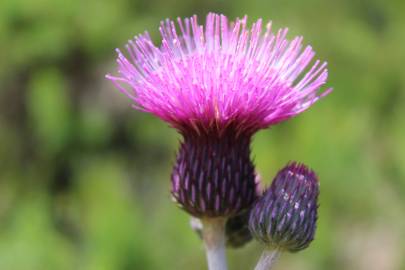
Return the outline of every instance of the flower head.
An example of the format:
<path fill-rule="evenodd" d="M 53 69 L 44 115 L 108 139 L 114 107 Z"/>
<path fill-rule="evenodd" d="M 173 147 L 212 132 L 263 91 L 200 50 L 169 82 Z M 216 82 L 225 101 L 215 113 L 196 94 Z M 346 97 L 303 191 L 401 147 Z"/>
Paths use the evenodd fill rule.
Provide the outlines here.
<path fill-rule="evenodd" d="M 196 16 L 182 20 L 178 19 L 177 27 L 173 21 L 167 20 L 161 23 L 160 30 L 162 37 L 161 46 L 155 46 L 148 33 L 137 36 L 126 45 L 126 56 L 118 50 L 118 76 L 106 75 L 116 86 L 133 101 L 134 108 L 150 113 L 164 120 L 181 133 L 183 138 L 172 173 L 172 196 L 184 210 L 197 217 L 210 217 L 235 216 L 251 206 L 255 199 L 256 183 L 256 176 L 253 163 L 250 157 L 250 143 L 252 135 L 258 130 L 295 116 L 308 108 L 321 97 L 329 93 L 330 88 L 322 93 L 318 90 L 327 80 L 326 63 L 322 63 L 318 60 L 310 64 L 315 54 L 310 46 L 303 48 L 302 37 L 296 37 L 290 41 L 286 39 L 287 29 L 280 29 L 274 35 L 269 22 L 266 26 L 266 30 L 262 33 L 262 20 L 258 20 L 248 29 L 246 17 L 230 23 L 225 16 L 211 13 L 207 16 L 205 27 L 199 24 Z"/>
<path fill-rule="evenodd" d="M 192 128 L 198 133 L 216 130 L 219 134 L 230 125 L 235 126 L 237 132 L 251 133 L 295 116 L 308 108 L 321 97 L 329 93 L 331 89 L 319 94 L 319 88 L 326 82 L 327 76 L 326 64 L 317 60 L 310 65 L 315 53 L 310 46 L 302 47 L 302 37 L 296 37 L 290 41 L 286 39 L 287 29 L 281 29 L 273 34 L 270 22 L 266 26 L 266 30 L 262 32 L 262 19 L 257 20 L 249 29 L 247 25 L 247 16 L 230 23 L 225 16 L 211 13 L 207 17 L 205 27 L 199 24 L 196 16 L 182 20 L 178 19 L 178 27 L 173 21 L 167 20 L 161 23 L 160 30 L 162 37 L 162 43 L 160 47 L 154 45 L 147 31 L 127 43 L 127 57 L 118 50 L 118 76 L 106 75 L 117 87 L 133 101 L 135 108 L 155 115 L 182 132 L 187 132 Z"/>
<path fill-rule="evenodd" d="M 249 228 L 254 237 L 265 244 L 273 248 L 284 249 L 292 252 L 301 250 L 307 247 L 313 239 L 316 230 L 317 210 L 318 206 L 317 201 L 319 193 L 319 183 L 315 173 L 302 164 L 296 163 L 290 163 L 279 172 L 268 189 L 264 193 L 260 199 L 254 205 L 250 213 L 249 224 Z"/>

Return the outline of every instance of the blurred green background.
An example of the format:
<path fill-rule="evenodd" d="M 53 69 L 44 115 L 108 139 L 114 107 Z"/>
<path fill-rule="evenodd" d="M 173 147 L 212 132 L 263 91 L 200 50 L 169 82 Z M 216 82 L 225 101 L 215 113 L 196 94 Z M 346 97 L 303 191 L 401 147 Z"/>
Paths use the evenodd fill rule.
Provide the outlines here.
<path fill-rule="evenodd" d="M 132 110 L 128 99 L 119 93 L 104 77 L 105 73 L 115 72 L 115 47 L 123 47 L 129 38 L 147 29 L 158 42 L 158 24 L 161 19 L 196 14 L 204 17 L 208 11 L 222 12 L 231 18 L 248 14 L 251 21 L 259 17 L 273 21 L 276 27 L 288 26 L 291 30 L 290 35 L 303 34 L 306 44 L 312 44 L 319 58 L 329 61 L 329 84 L 335 91 L 299 117 L 259 133 L 255 138 L 253 148 L 254 159 L 265 181 L 269 183 L 279 168 L 292 159 L 307 163 L 317 171 L 321 180 L 320 217 L 316 239 L 309 249 L 297 254 L 283 256 L 275 269 L 311 269 L 396 270 L 405 269 L 405 74 L 403 66 L 405 58 L 405 1 L 349 0 L 337 1 L 303 0 L 215 0 L 198 1 L 182 0 L 1 0 L 0 5 L 0 270 L 59 270 L 206 269 L 203 247 L 189 227 L 188 216 L 171 202 L 169 191 L 169 176 L 179 138 L 175 131 L 154 117 Z M 262 248 L 256 243 L 251 243 L 242 249 L 229 251 L 230 269 L 251 270 Z"/>

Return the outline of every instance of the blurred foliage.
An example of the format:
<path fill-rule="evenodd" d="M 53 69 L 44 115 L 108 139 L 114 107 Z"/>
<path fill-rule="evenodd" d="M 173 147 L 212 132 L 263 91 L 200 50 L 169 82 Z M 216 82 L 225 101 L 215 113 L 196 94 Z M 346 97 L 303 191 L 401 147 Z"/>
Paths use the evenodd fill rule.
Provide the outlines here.
<path fill-rule="evenodd" d="M 291 159 L 307 163 L 317 171 L 321 180 L 321 201 L 319 225 L 316 240 L 310 248 L 302 253 L 283 256 L 277 269 L 372 269 L 396 270 L 405 269 L 405 167 L 405 72 L 402 66 L 405 59 L 405 2 L 400 0 L 385 1 L 255 0 L 164 1 L 160 0 L 70 0 L 2 0 L 0 7 L 0 269 L 9 270 L 83 269 L 87 270 L 172 269 L 205 269 L 205 260 L 201 244 L 189 227 L 187 215 L 171 204 L 168 180 L 179 136 L 158 119 L 132 110 L 127 99 L 115 91 L 103 75 L 114 70 L 115 47 L 122 47 L 129 38 L 147 29 L 158 40 L 157 26 L 161 18 L 196 15 L 204 16 L 209 11 L 222 12 L 232 18 L 248 14 L 251 20 L 259 17 L 274 21 L 276 27 L 287 26 L 291 29 L 290 35 L 302 34 L 321 58 L 329 61 L 329 83 L 336 91 L 299 117 L 260 133 L 255 137 L 253 151 L 256 164 L 265 182 L 269 183 L 278 169 Z M 260 245 L 253 243 L 243 249 L 229 252 L 231 269 L 251 269 L 260 251 Z"/>

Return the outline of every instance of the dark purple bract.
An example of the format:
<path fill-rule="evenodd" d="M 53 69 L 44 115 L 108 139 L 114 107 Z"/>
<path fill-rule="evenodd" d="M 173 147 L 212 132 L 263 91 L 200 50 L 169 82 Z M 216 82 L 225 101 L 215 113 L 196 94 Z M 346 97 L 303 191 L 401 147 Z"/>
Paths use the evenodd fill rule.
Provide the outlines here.
<path fill-rule="evenodd" d="M 314 238 L 316 228 L 319 188 L 319 183 L 315 173 L 302 164 L 294 163 L 290 163 L 279 172 L 270 186 L 252 208 L 249 221 L 249 228 L 254 237 L 260 241 L 271 247 L 294 252 L 306 248 Z"/>

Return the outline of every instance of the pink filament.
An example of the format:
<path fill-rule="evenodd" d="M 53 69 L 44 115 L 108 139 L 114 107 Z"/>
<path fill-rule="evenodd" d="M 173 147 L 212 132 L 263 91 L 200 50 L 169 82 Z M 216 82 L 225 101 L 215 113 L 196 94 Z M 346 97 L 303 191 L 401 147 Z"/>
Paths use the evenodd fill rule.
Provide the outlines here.
<path fill-rule="evenodd" d="M 224 15 L 209 13 L 207 18 L 205 27 L 198 24 L 196 16 L 182 20 L 178 19 L 178 31 L 174 22 L 169 20 L 163 21 L 159 29 L 162 37 L 162 43 L 160 47 L 154 45 L 148 33 L 137 36 L 126 45 L 128 57 L 117 49 L 118 76 L 107 75 L 117 88 L 132 100 L 136 109 L 151 113 L 181 130 L 189 128 L 196 129 L 209 129 L 214 126 L 220 129 L 232 123 L 237 125 L 239 129 L 254 132 L 295 116 L 308 108 L 321 97 L 328 95 L 330 88 L 322 93 L 318 90 L 326 83 L 328 75 L 326 65 L 318 60 L 309 65 L 315 54 L 310 46 L 303 48 L 302 37 L 296 37 L 289 42 L 286 38 L 288 29 L 279 29 L 275 35 L 271 29 L 271 23 L 267 24 L 263 34 L 261 18 L 255 22 L 249 30 L 247 26 L 247 16 L 230 24 Z"/>

